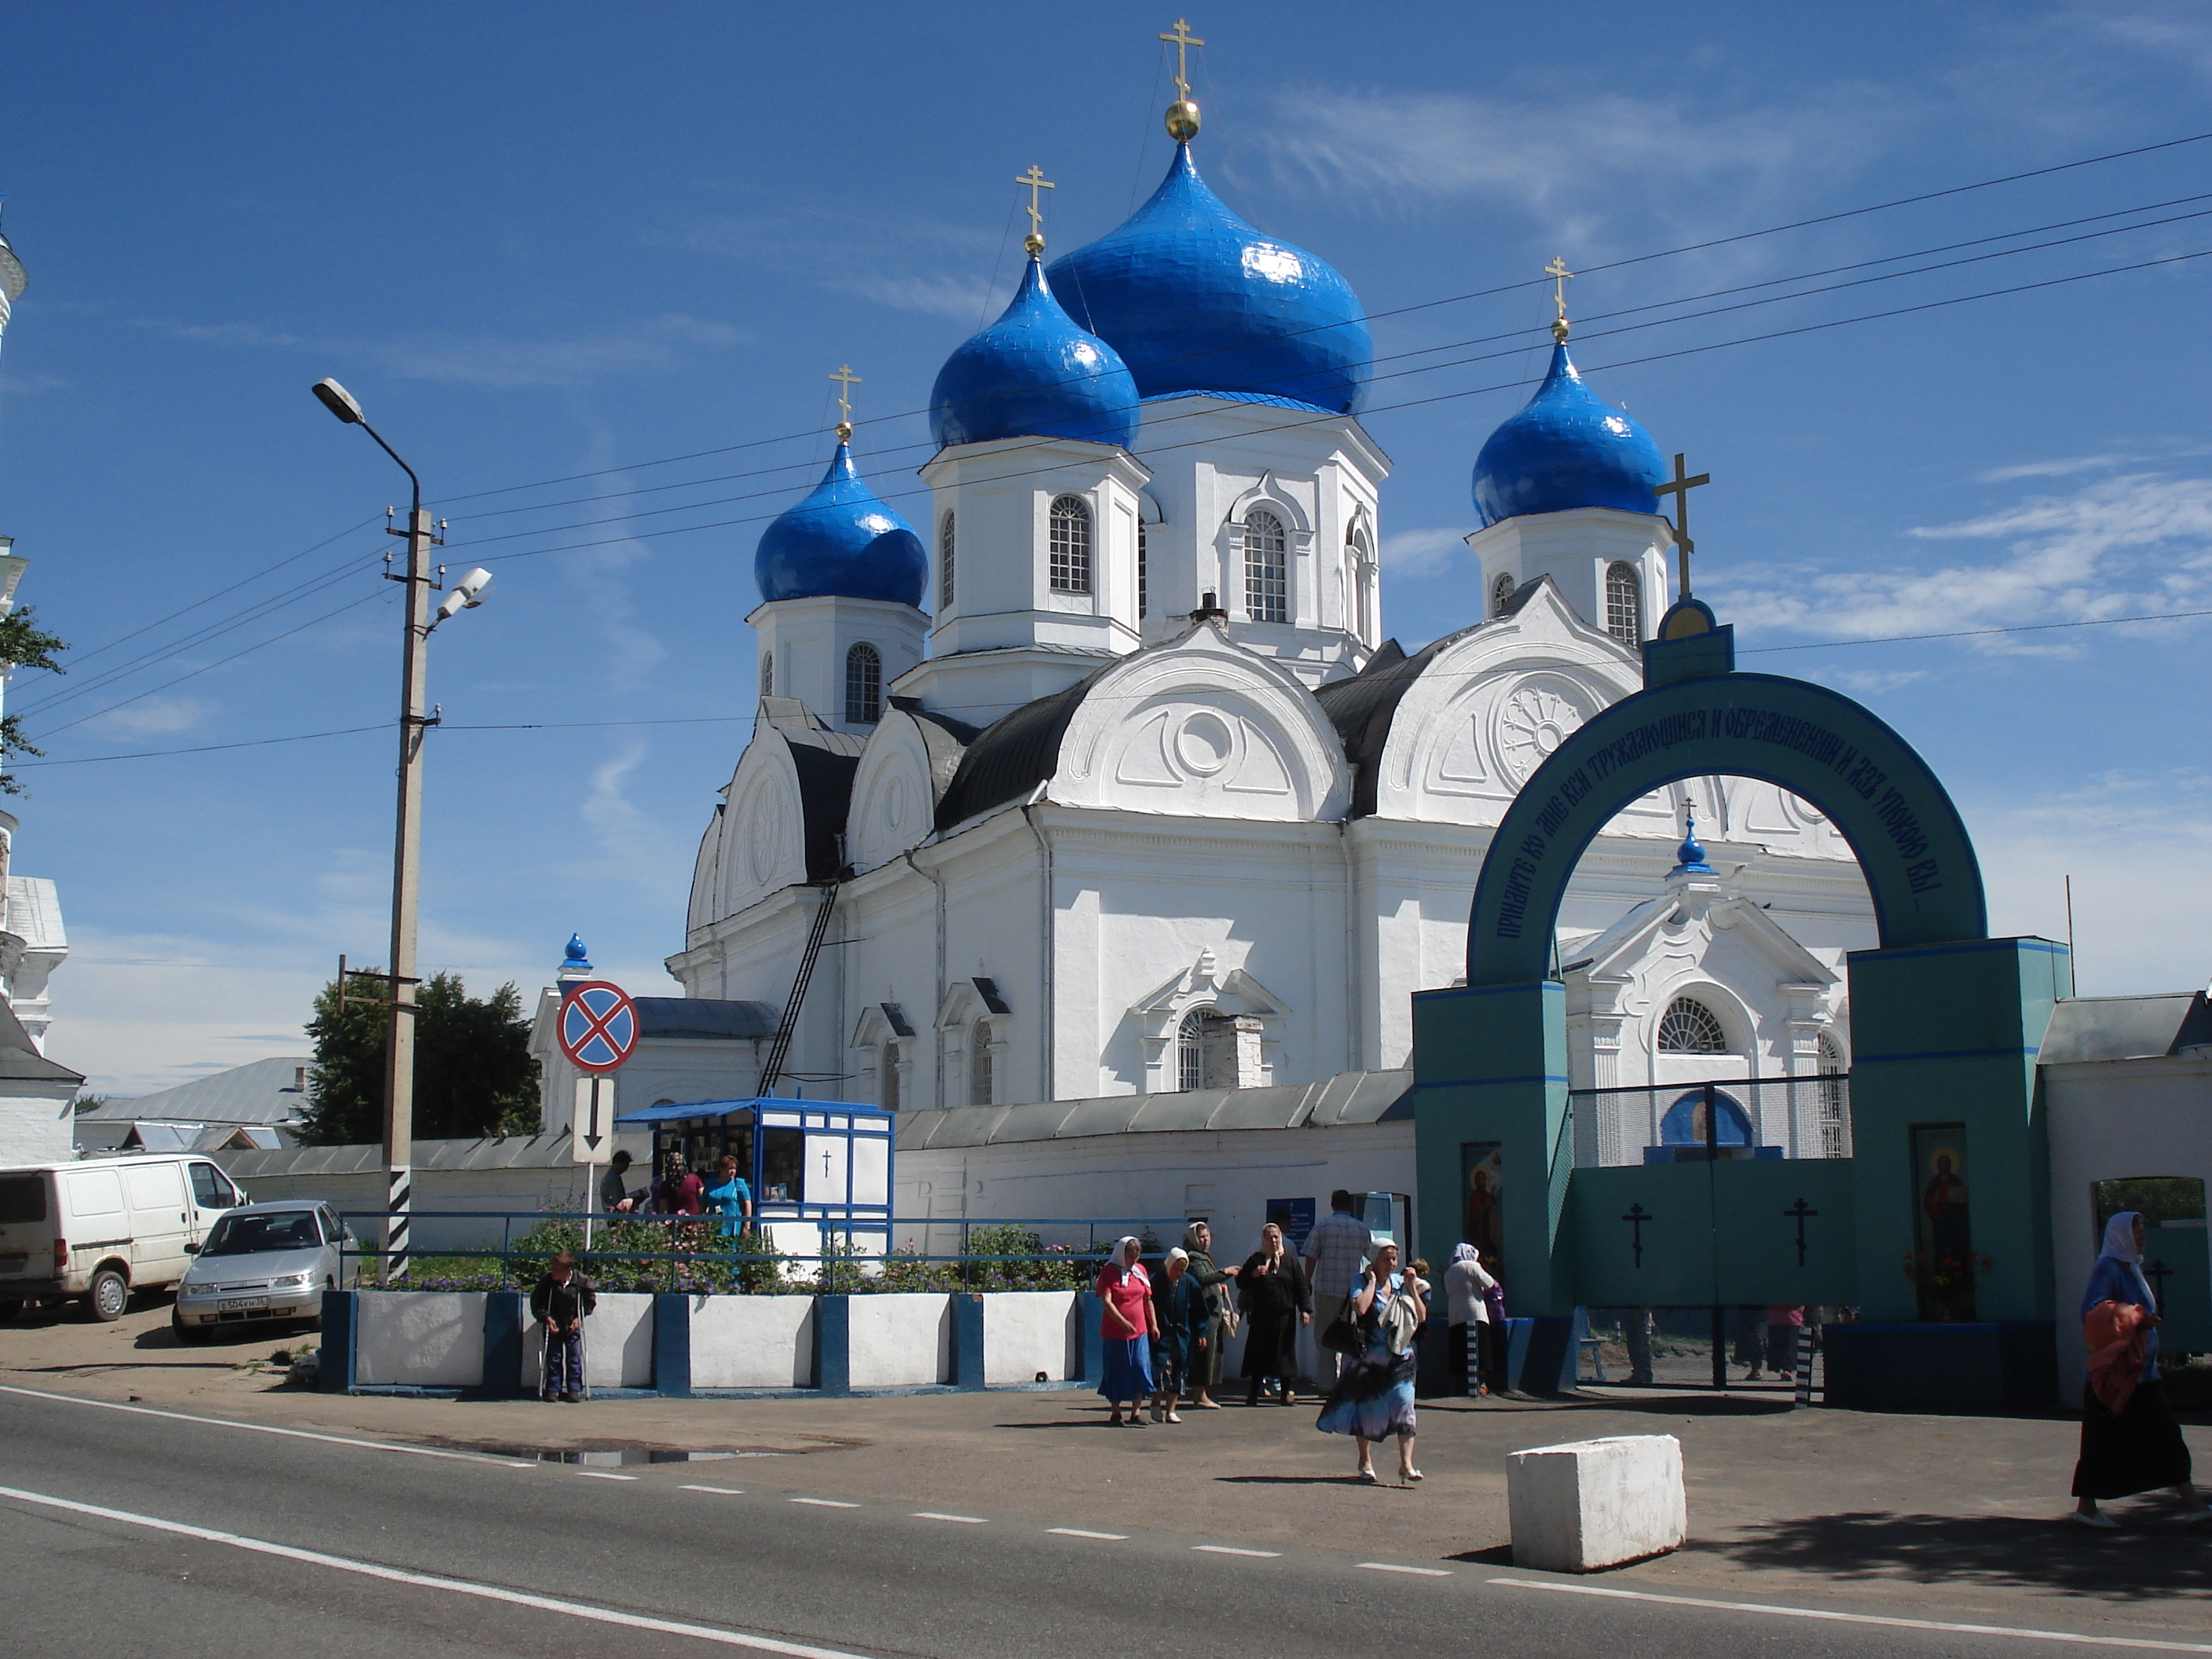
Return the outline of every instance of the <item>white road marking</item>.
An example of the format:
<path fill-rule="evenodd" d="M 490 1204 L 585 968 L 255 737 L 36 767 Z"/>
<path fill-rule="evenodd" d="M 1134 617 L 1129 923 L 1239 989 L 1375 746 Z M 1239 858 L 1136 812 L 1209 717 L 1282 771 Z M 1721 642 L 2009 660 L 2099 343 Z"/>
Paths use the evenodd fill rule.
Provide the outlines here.
<path fill-rule="evenodd" d="M 684 1484 L 680 1489 L 724 1495 L 742 1495 L 743 1489 L 732 1489 L 703 1485 Z"/>
<path fill-rule="evenodd" d="M 634 1481 L 641 1478 L 635 1475 L 595 1469 L 575 1469 L 575 1473 L 582 1477 Z"/>
<path fill-rule="evenodd" d="M 914 1518 L 922 1518 L 942 1522 L 968 1524 L 987 1524 L 987 1518 L 936 1512 L 914 1512 Z"/>
<path fill-rule="evenodd" d="M 1194 1552 L 1218 1553 L 1243 1557 L 1279 1559 L 1281 1552 L 1210 1545 L 1192 1546 Z"/>
<path fill-rule="evenodd" d="M 1364 1562 L 1356 1564 L 1358 1568 L 1424 1576 L 1453 1576 L 1450 1570 L 1439 1569 L 1404 1565 L 1377 1562 Z"/>
<path fill-rule="evenodd" d="M 1068 1528 L 1047 1528 L 1048 1534 L 1087 1539 L 1113 1541 L 1126 1541 L 1128 1535 Z"/>
<path fill-rule="evenodd" d="M 477 1454 L 348 1437 L 186 1413 L 144 1406 L 111 1401 L 0 1384 L 0 1392 L 58 1402 L 164 1418 L 204 1425 L 410 1455 L 513 1467 L 536 1467 Z"/>
<path fill-rule="evenodd" d="M 1570 1594 L 1602 1596 L 1705 1609 L 1758 1613 L 1786 1617 L 1938 1632 L 2009 1637 L 2032 1640 L 2171 1652 L 2212 1654 L 2212 1644 L 2156 1640 L 2152 1638 L 2076 1633 L 2022 1627 L 1943 1621 L 1649 1593 L 1581 1584 L 1502 1577 L 1486 1581 L 1491 1584 Z"/>
<path fill-rule="evenodd" d="M 816 1506 L 855 1509 L 862 1506 L 856 1503 L 801 1497 L 787 1499 L 791 1503 Z"/>
<path fill-rule="evenodd" d="M 0 1486 L 0 1497 L 235 1547 L 246 1551 L 394 1583 L 440 1590 L 629 1628 L 676 1635 L 728 1646 L 787 1656 L 788 1659 L 863 1659 L 859 1655 L 726 1629 L 642 1615 L 469 1581 L 440 1577 L 306 1549 L 185 1523 Z"/>

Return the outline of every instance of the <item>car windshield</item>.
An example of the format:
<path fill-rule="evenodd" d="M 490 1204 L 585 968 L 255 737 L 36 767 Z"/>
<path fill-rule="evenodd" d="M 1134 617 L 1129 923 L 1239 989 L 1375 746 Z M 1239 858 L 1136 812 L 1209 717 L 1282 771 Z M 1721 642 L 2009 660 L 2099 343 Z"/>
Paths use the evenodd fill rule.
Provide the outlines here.
<path fill-rule="evenodd" d="M 221 1218 L 211 1230 L 200 1253 L 203 1256 L 240 1255 L 317 1248 L 322 1242 L 313 1212 L 305 1211 L 256 1214 L 233 1213 Z"/>

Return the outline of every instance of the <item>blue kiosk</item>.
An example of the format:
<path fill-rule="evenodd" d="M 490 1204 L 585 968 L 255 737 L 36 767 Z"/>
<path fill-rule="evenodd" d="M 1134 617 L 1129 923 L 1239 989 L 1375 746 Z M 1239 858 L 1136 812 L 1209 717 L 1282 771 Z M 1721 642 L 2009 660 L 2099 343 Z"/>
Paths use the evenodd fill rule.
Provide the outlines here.
<path fill-rule="evenodd" d="M 801 1259 L 819 1256 L 827 1238 L 861 1256 L 881 1257 L 890 1249 L 896 1114 L 880 1108 L 844 1102 L 770 1097 L 660 1104 L 617 1118 L 617 1128 L 650 1131 L 656 1172 L 675 1153 L 694 1170 L 711 1171 L 722 1156 L 734 1156 L 753 1193 L 757 1227 L 774 1249 Z"/>

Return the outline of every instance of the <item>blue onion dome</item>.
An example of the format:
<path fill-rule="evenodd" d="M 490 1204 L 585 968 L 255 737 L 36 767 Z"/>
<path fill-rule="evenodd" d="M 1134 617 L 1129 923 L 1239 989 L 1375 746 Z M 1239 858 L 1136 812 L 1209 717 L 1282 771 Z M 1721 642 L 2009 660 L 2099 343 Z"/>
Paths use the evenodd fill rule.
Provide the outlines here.
<path fill-rule="evenodd" d="M 1686 805 L 1686 827 L 1685 838 L 1678 848 L 1678 864 L 1669 875 L 1718 873 L 1707 861 L 1706 851 L 1696 835 L 1693 807 Z"/>
<path fill-rule="evenodd" d="M 1054 262 L 1049 276 L 1075 318 L 1119 350 L 1144 397 L 1194 392 L 1279 397 L 1333 413 L 1354 413 L 1363 404 L 1371 369 L 1371 344 L 1364 308 L 1340 272 L 1310 252 L 1267 236 L 1230 210 L 1200 178 L 1187 144 L 1179 144 L 1170 172 L 1152 197 L 1118 229 Z"/>
<path fill-rule="evenodd" d="M 1473 477 L 1473 499 L 1486 526 L 1511 517 L 1595 507 L 1650 514 L 1658 511 L 1655 489 L 1668 476 L 1656 443 L 1641 425 L 1588 390 L 1562 343 L 1555 344 L 1548 373 L 1533 398 L 1492 434 L 1479 454 Z"/>
<path fill-rule="evenodd" d="M 932 396 L 931 422 L 933 439 L 942 447 L 1014 437 L 1060 437 L 1128 447 L 1139 423 L 1137 388 L 1120 355 L 1103 340 L 1080 328 L 1057 302 L 1038 258 L 1032 255 L 1017 295 L 995 324 L 960 345 L 939 370 Z"/>
<path fill-rule="evenodd" d="M 854 465 L 848 441 L 841 441 L 823 479 L 806 497 L 773 520 L 759 538 L 755 560 L 756 581 L 763 601 L 835 596 L 919 605 L 926 588 L 928 560 L 922 543 L 907 521 L 886 506 L 860 477 Z"/>

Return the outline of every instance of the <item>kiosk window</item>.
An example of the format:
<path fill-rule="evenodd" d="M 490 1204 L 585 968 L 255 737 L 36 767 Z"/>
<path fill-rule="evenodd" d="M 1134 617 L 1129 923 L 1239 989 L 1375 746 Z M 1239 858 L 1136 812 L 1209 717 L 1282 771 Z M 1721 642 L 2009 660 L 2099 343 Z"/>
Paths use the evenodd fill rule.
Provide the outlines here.
<path fill-rule="evenodd" d="M 763 1198 L 769 1201 L 802 1201 L 805 1196 L 803 1157 L 803 1131 L 795 1127 L 769 1127 L 761 1131 L 763 1141 Z"/>

